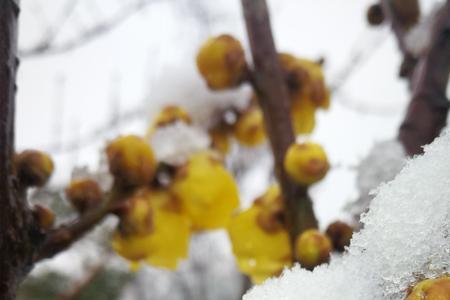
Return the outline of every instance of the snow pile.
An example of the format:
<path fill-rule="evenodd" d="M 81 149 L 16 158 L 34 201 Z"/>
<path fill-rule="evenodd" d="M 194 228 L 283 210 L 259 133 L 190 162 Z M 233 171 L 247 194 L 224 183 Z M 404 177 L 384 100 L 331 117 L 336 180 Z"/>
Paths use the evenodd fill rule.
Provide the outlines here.
<path fill-rule="evenodd" d="M 181 165 L 189 158 L 192 153 L 206 149 L 210 146 L 210 141 L 209 137 L 205 131 L 196 127 L 180 122 L 176 122 L 176 123 L 157 129 L 155 133 L 151 137 L 150 142 L 158 160 L 159 161 L 174 165 Z"/>
<path fill-rule="evenodd" d="M 357 201 L 354 202 L 347 206 L 347 208 L 358 220 L 360 214 L 366 211 L 370 204 L 370 203 L 374 196 L 371 191 L 377 187 L 382 183 L 390 181 L 397 175 L 404 166 L 406 162 L 406 154 L 401 143 L 396 140 L 390 140 L 381 142 L 375 144 L 366 158 L 361 161 L 358 167 L 357 173 L 357 187 L 360 195 Z"/>
<path fill-rule="evenodd" d="M 392 182 L 382 185 L 371 204 L 369 212 L 362 219 L 365 228 L 354 236 L 348 253 L 341 258 L 334 258 L 329 266 L 321 266 L 312 273 L 296 267 L 285 272 L 281 278 L 268 280 L 264 285 L 255 288 L 244 296 L 244 300 L 292 300 L 296 299 L 313 300 L 362 300 L 403 300 L 407 287 L 424 277 L 435 277 L 450 271 L 450 132 L 448 131 L 425 149 L 425 154 L 408 162 L 406 166 Z"/>

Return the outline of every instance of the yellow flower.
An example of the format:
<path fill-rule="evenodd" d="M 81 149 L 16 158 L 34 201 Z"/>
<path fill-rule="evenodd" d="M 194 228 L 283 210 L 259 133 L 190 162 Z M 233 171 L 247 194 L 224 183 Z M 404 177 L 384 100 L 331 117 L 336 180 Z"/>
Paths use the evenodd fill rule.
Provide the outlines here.
<path fill-rule="evenodd" d="M 242 81 L 246 71 L 246 64 L 244 51 L 239 41 L 229 35 L 224 34 L 216 37 L 209 38 L 201 48 L 197 56 L 197 66 L 199 71 L 211 89 L 219 90 L 236 86 Z"/>
<path fill-rule="evenodd" d="M 54 169 L 54 165 L 52 160 L 49 155 L 43 152 L 34 150 L 25 150 L 15 156 L 15 165 L 18 178 L 20 182 L 26 186 L 37 186 L 39 187 L 45 185 L 48 181 Z"/>
<path fill-rule="evenodd" d="M 300 263 L 302 267 L 311 270 L 320 264 L 328 262 L 330 257 L 330 254 L 332 250 L 332 244 L 328 237 L 322 234 L 314 229 L 310 229 L 303 232 L 302 234 L 298 236 L 295 244 L 296 252 L 296 256 Z"/>
<path fill-rule="evenodd" d="M 274 185 L 262 196 L 255 200 L 254 204 L 248 209 L 234 216 L 228 228 L 228 232 L 232 243 L 232 247 L 238 266 L 241 271 L 249 276 L 254 283 L 261 283 L 266 279 L 270 277 L 279 275 L 284 268 L 292 265 L 292 256 L 288 232 L 284 229 L 282 206 L 282 202 L 278 186 Z"/>
<path fill-rule="evenodd" d="M 315 126 L 315 116 L 316 108 L 311 102 L 306 99 L 298 98 L 292 99 L 291 106 L 291 115 L 292 123 L 295 134 L 299 135 L 300 134 L 309 134 L 314 130 Z"/>
<path fill-rule="evenodd" d="M 256 146 L 264 142 L 266 138 L 264 120 L 262 111 L 258 108 L 254 107 L 242 113 L 235 124 L 233 132 L 236 139 L 243 145 L 251 147 Z"/>
<path fill-rule="evenodd" d="M 130 209 L 121 218 L 118 230 L 114 233 L 112 245 L 114 250 L 120 255 L 130 261 L 132 268 L 136 268 L 141 262 L 145 262 L 154 266 L 171 269 L 176 269 L 178 262 L 187 257 L 190 234 L 190 224 L 189 219 L 182 211 L 177 199 L 166 190 L 146 190 L 140 192 L 130 200 Z"/>
<path fill-rule="evenodd" d="M 329 169 L 329 163 L 325 152 L 320 145 L 312 143 L 305 143 L 303 144 L 292 144 L 289 148 L 285 156 L 284 167 L 287 173 L 298 183 L 304 185 L 310 185 L 324 178 Z"/>
<path fill-rule="evenodd" d="M 183 109 L 182 107 L 174 105 L 170 105 L 163 108 L 157 116 L 151 125 L 148 129 L 146 136 L 148 139 L 152 135 L 157 128 L 165 126 L 173 123 L 177 121 L 183 122 L 187 124 L 192 124 L 192 119 L 188 112 Z"/>
<path fill-rule="evenodd" d="M 185 166 L 179 168 L 172 184 L 171 189 L 176 196 L 180 199 L 184 209 L 190 217 L 193 225 L 193 230 L 215 229 L 227 226 L 232 213 L 238 206 L 238 190 L 233 178 L 224 168 L 211 152 L 205 152 L 194 153 Z"/>
<path fill-rule="evenodd" d="M 407 300 L 446 300 L 450 299 L 450 276 L 443 276 L 436 279 L 430 279 L 424 280 L 418 283 L 412 290 L 406 299 Z"/>
<path fill-rule="evenodd" d="M 129 135 L 117 138 L 108 145 L 106 151 L 108 159 L 110 171 L 117 183 L 126 186 L 141 186 L 150 183 L 153 178 L 156 168 L 156 161 L 153 151 L 148 143 L 138 136 Z"/>

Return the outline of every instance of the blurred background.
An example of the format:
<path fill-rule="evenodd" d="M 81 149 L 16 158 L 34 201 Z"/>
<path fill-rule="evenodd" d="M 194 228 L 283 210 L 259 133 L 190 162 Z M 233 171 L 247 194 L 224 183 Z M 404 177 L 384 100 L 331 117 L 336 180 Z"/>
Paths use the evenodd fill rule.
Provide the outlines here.
<path fill-rule="evenodd" d="M 19 47 L 21 63 L 18 75 L 17 146 L 19 150 L 33 148 L 49 152 L 55 160 L 56 170 L 47 189 L 34 191 L 34 198 L 55 208 L 63 221 L 73 216 L 61 193 L 71 177 L 81 173 L 100 174 L 104 166 L 101 154 L 108 140 L 120 134 L 144 134 L 152 118 L 164 105 L 177 103 L 187 108 L 196 120 L 205 120 L 214 108 L 228 101 L 238 104 L 249 95 L 248 86 L 232 92 L 211 93 L 195 69 L 195 55 L 201 43 L 211 35 L 226 33 L 234 35 L 249 49 L 239 0 L 23 0 L 20 21 Z M 314 60 L 323 58 L 327 84 L 333 91 L 330 111 L 319 112 L 317 126 L 311 138 L 325 147 L 332 165 L 329 175 L 311 190 L 315 208 L 322 228 L 336 219 L 348 220 L 352 217 L 344 207 L 358 198 L 357 174 L 358 167 L 374 145 L 395 138 L 410 96 L 406 82 L 397 78 L 401 58 L 396 41 L 388 26 L 369 27 L 366 20 L 366 10 L 373 0 L 269 0 L 273 31 L 278 50 Z M 109 235 L 116 222 L 112 217 L 68 251 L 47 262 L 38 265 L 20 291 L 20 300 L 117 299 L 126 300 L 141 299 L 239 299 L 249 285 L 236 269 L 226 234 L 220 231 L 195 235 L 191 243 L 190 258 L 175 272 L 145 267 L 135 273 L 130 272 L 126 262 L 110 253 Z M 254 149 L 246 149 L 235 145 L 228 163 L 237 177 L 243 207 L 264 191 L 271 178 L 272 159 L 267 145 Z M 421 0 L 421 9 L 425 16 L 441 1 Z"/>

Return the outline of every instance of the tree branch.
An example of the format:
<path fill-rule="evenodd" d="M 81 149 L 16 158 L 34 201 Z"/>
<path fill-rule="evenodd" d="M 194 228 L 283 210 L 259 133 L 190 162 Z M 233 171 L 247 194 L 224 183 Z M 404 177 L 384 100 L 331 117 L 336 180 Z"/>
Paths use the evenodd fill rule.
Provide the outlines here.
<path fill-rule="evenodd" d="M 441 10 L 439 14 L 433 30 L 433 34 L 429 50 L 421 59 L 414 72 L 412 101 L 410 103 L 404 120 L 399 130 L 399 138 L 409 155 L 419 154 L 423 151 L 422 146 L 431 143 L 440 133 L 442 129 L 446 124 L 449 107 L 449 102 L 446 95 L 446 91 L 450 72 L 450 4 L 448 0 Z"/>
<path fill-rule="evenodd" d="M 70 247 L 73 243 L 77 241 L 97 225 L 109 214 L 117 209 L 122 204 L 121 200 L 126 199 L 129 191 L 119 191 L 113 190 L 105 198 L 101 206 L 95 209 L 93 209 L 80 216 L 74 220 L 61 225 L 48 233 L 43 244 L 35 253 L 33 260 L 34 263 L 44 259 L 50 258 Z"/>
<path fill-rule="evenodd" d="M 419 4 L 418 0 L 380 0 L 384 14 L 391 23 L 392 30 L 397 40 L 399 48 L 403 55 L 403 62 L 399 73 L 401 77 L 412 79 L 411 78 L 415 67 L 417 63 L 417 59 L 407 48 L 405 40 L 405 35 L 414 22 L 405 22 L 400 16 L 413 15 L 412 19 L 416 21 L 420 15 Z"/>
<path fill-rule="evenodd" d="M 317 227 L 317 222 L 312 207 L 312 203 L 307 194 L 306 188 L 296 185 L 288 176 L 283 167 L 285 154 L 289 146 L 295 142 L 295 138 L 290 117 L 289 103 L 290 103 L 287 86 L 283 78 L 281 68 L 272 35 L 267 5 L 265 0 L 242 0 L 242 5 L 253 58 L 254 70 L 250 71 L 251 81 L 259 99 L 264 116 L 266 128 L 274 157 L 276 175 L 280 184 L 285 203 L 289 231 L 293 242 L 298 234 L 308 228 Z"/>
<path fill-rule="evenodd" d="M 15 298 L 16 288 L 18 284 L 30 268 L 29 256 L 32 251 L 33 238 L 36 238 L 34 223 L 23 192 L 19 188 L 14 173 L 13 159 L 14 153 L 14 124 L 15 102 L 15 81 L 18 62 L 16 57 L 17 47 L 17 20 L 19 12 L 19 5 L 17 1 L 9 0 L 0 0 L 0 208 L 0 300 L 11 300 Z"/>

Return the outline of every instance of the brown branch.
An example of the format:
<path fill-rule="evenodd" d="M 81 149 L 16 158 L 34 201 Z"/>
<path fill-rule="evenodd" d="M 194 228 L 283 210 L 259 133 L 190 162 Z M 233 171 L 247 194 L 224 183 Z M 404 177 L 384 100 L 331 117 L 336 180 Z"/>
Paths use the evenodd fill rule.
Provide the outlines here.
<path fill-rule="evenodd" d="M 122 202 L 119 201 L 126 198 L 127 192 L 113 190 L 106 198 L 100 207 L 91 210 L 82 215 L 74 220 L 61 225 L 48 233 L 44 242 L 40 248 L 36 252 L 33 258 L 34 263 L 38 262 L 44 259 L 50 258 L 63 251 L 68 248 L 96 226 L 109 214 L 117 209 Z"/>
<path fill-rule="evenodd" d="M 415 67 L 417 63 L 417 59 L 407 48 L 405 40 L 405 35 L 411 27 L 418 19 L 420 15 L 419 3 L 418 0 L 380 0 L 386 19 L 390 21 L 393 32 L 397 40 L 399 48 L 403 55 L 403 62 L 399 73 L 401 77 L 412 79 L 411 78 Z M 410 21 L 405 21 L 405 16 L 410 15 Z"/>
<path fill-rule="evenodd" d="M 308 196 L 306 188 L 296 185 L 285 172 L 283 165 L 285 153 L 290 145 L 295 142 L 295 138 L 290 117 L 288 89 L 282 75 L 281 68 L 272 35 L 267 5 L 265 0 L 242 0 L 242 5 L 253 58 L 254 69 L 251 73 L 251 81 L 260 101 L 260 105 L 263 110 L 266 128 L 274 157 L 276 175 L 280 184 L 285 202 L 288 227 L 290 231 L 291 240 L 294 241 L 297 234 L 309 228 L 317 227 L 317 221 L 314 214 L 311 201 Z"/>
<path fill-rule="evenodd" d="M 431 43 L 426 53 L 422 53 L 421 57 L 414 57 L 406 47 L 405 36 L 420 14 L 418 0 L 409 0 L 405 1 L 395 0 L 380 0 L 385 14 L 392 24 L 392 28 L 404 57 L 401 74 L 408 78 L 412 95 L 404 120 L 399 129 L 398 139 L 403 145 L 408 155 L 422 154 L 422 146 L 431 143 L 446 124 L 449 106 L 448 100 L 446 96 L 446 89 L 449 78 L 450 66 L 450 45 L 449 6 L 448 2 L 444 5 L 439 14 L 433 28 Z M 409 22 L 406 16 L 410 15 Z"/>
<path fill-rule="evenodd" d="M 446 95 L 446 90 L 449 79 L 450 69 L 450 4 L 448 0 L 438 15 L 437 20 L 433 29 L 433 34 L 430 47 L 428 51 L 421 59 L 414 72 L 412 99 L 408 107 L 405 118 L 399 130 L 399 138 L 409 155 L 419 154 L 423 151 L 422 146 L 431 143 L 440 133 L 443 127 L 445 127 L 449 108 L 449 102 Z"/>
<path fill-rule="evenodd" d="M 39 239 L 34 234 L 36 229 L 29 209 L 23 191 L 19 189 L 14 173 L 13 159 L 14 151 L 14 124 L 15 102 L 15 81 L 18 62 L 16 57 L 17 49 L 17 20 L 19 12 L 18 2 L 11 0 L 0 0 L 0 208 L 0 300 L 11 300 L 15 298 L 16 287 L 30 268 L 29 258 L 33 248 L 33 244 Z"/>

